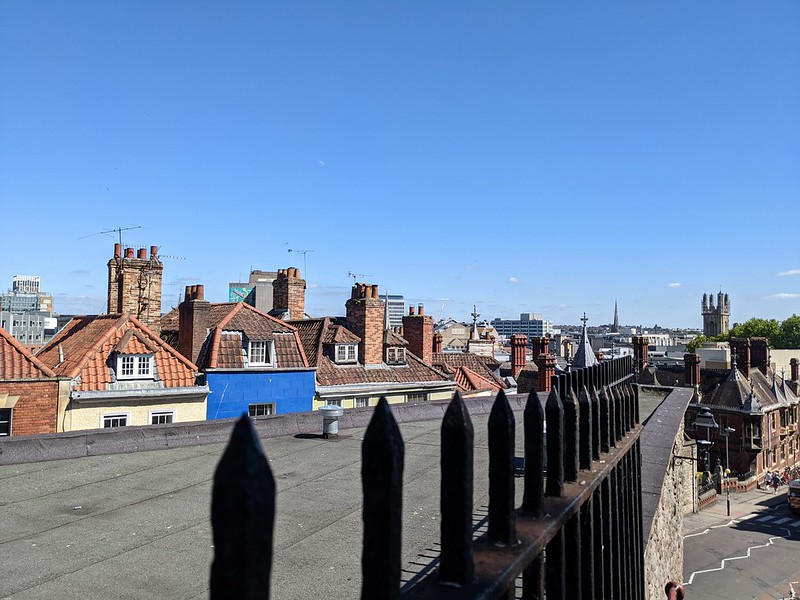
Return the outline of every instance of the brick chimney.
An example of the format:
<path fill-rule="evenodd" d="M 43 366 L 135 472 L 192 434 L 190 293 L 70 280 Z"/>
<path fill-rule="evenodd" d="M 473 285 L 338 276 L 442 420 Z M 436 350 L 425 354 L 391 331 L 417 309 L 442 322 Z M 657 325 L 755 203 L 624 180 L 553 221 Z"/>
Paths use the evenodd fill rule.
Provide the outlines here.
<path fill-rule="evenodd" d="M 732 356 L 731 355 L 732 366 L 735 359 L 739 371 L 743 373 L 745 377 L 749 379 L 750 375 L 751 362 L 750 339 L 744 338 L 730 338 L 729 343 Z"/>
<path fill-rule="evenodd" d="M 634 361 L 635 365 L 635 369 L 638 373 L 649 364 L 649 341 L 647 337 L 641 336 L 635 336 L 633 339 Z"/>
<path fill-rule="evenodd" d="M 148 257 L 146 248 L 140 248 L 135 252 L 133 246 L 123 249 L 121 244 L 114 243 L 114 256 L 108 262 L 107 313 L 122 313 L 132 315 L 138 319 L 145 325 L 156 332 L 160 332 L 163 266 L 157 256 L 158 246 L 150 246 L 150 256 Z"/>
<path fill-rule="evenodd" d="M 790 376 L 793 383 L 798 381 L 799 372 L 798 374 L 800 362 L 797 358 L 790 358 Z"/>
<path fill-rule="evenodd" d="M 751 368 L 758 368 L 766 376 L 769 364 L 769 348 L 767 338 L 761 337 L 750 338 L 750 348 Z"/>
<path fill-rule="evenodd" d="M 552 378 L 555 374 L 556 360 L 555 355 L 546 353 L 544 354 L 540 354 L 536 363 L 538 370 L 537 391 L 542 392 L 549 392 L 551 389 L 551 382 Z"/>
<path fill-rule="evenodd" d="M 346 315 L 350 330 L 362 339 L 359 345 L 359 360 L 365 365 L 382 363 L 384 310 L 384 302 L 380 300 L 377 285 L 372 285 L 357 283 L 351 289 L 351 297 L 346 303 Z"/>
<path fill-rule="evenodd" d="M 304 318 L 305 312 L 305 299 L 306 281 L 302 279 L 299 269 L 292 267 L 278 270 L 276 279 L 272 282 L 273 290 L 273 310 L 280 311 L 288 311 L 284 318 L 287 320 L 300 320 Z"/>
<path fill-rule="evenodd" d="M 515 334 L 510 337 L 511 353 L 511 376 L 516 379 L 519 373 L 522 371 L 526 364 L 526 355 L 527 337 L 522 334 Z"/>
<path fill-rule="evenodd" d="M 432 358 L 434 334 L 434 325 L 432 317 L 424 314 L 424 305 L 420 304 L 416 316 L 414 313 L 413 306 L 409 306 L 409 315 L 403 317 L 403 337 L 409 342 L 408 350 L 428 364 L 431 364 Z"/>
<path fill-rule="evenodd" d="M 544 337 L 535 337 L 531 338 L 532 352 L 532 359 L 535 363 L 539 356 L 548 353 L 549 346 L 549 342 L 548 338 Z"/>
<path fill-rule="evenodd" d="M 443 338 L 442 333 L 435 333 L 433 337 L 433 353 L 438 353 L 442 352 Z"/>
<path fill-rule="evenodd" d="M 688 353 L 684 355 L 684 372 L 686 385 L 695 387 L 699 386 L 700 380 L 700 356 L 694 353 Z"/>
<path fill-rule="evenodd" d="M 196 364 L 202 346 L 207 335 L 210 312 L 210 303 L 204 299 L 204 286 L 200 285 L 186 286 L 184 301 L 178 306 L 179 314 L 178 351 L 185 357 Z"/>

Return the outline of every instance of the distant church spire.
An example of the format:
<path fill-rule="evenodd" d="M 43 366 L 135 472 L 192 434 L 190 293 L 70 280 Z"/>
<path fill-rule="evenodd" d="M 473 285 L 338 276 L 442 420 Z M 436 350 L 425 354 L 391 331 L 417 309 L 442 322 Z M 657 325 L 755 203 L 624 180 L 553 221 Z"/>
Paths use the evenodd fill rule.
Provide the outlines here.
<path fill-rule="evenodd" d="M 619 332 L 619 326 L 618 307 L 616 299 L 615 301 L 614 315 L 613 322 L 613 332 Z"/>

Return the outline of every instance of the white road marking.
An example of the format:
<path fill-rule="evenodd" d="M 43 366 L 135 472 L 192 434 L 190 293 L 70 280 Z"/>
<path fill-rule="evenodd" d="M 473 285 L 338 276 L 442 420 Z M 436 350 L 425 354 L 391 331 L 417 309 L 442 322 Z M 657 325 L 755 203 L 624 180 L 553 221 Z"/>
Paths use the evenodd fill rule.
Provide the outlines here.
<path fill-rule="evenodd" d="M 792 520 L 792 518 L 782 518 L 775 522 L 774 525 L 780 525 Z"/>
<path fill-rule="evenodd" d="M 725 567 L 727 563 L 735 560 L 739 560 L 751 557 L 751 551 L 755 549 L 764 548 L 774 544 L 775 539 L 782 539 L 784 536 L 775 536 L 769 538 L 766 544 L 762 544 L 748 547 L 745 554 L 741 556 L 731 557 L 723 559 L 720 563 L 720 567 L 696 571 L 691 574 L 687 582 L 682 583 L 685 587 L 692 584 L 695 577 L 700 574 L 718 571 L 722 571 Z M 788 529 L 784 528 L 790 537 L 791 533 Z M 707 529 L 704 533 L 707 533 L 711 529 Z"/>

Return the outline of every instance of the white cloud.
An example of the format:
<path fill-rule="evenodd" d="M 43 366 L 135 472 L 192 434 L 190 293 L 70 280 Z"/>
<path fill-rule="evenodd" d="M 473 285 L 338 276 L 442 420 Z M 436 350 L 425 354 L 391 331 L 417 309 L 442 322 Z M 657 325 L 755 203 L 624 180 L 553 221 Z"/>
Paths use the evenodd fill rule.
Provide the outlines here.
<path fill-rule="evenodd" d="M 800 275 L 800 269 L 794 269 L 790 270 L 781 272 L 778 273 L 779 276 L 793 276 Z"/>
<path fill-rule="evenodd" d="M 518 282 L 518 279 L 515 277 L 512 276 L 508 278 L 508 282 L 514 284 Z"/>
<path fill-rule="evenodd" d="M 672 282 L 667 285 L 667 287 L 672 288 L 678 288 L 682 287 L 682 284 L 678 282 Z"/>
<path fill-rule="evenodd" d="M 777 293 L 766 297 L 770 300 L 778 300 L 793 299 L 800 298 L 800 294 L 796 293 Z"/>

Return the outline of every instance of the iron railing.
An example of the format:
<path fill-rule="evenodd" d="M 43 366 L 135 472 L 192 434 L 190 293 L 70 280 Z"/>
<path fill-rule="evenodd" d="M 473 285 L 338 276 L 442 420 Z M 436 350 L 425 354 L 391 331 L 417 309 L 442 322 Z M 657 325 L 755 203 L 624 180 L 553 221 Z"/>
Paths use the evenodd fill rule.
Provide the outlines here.
<path fill-rule="evenodd" d="M 457 393 L 446 410 L 441 429 L 441 551 L 439 567 L 401 594 L 402 477 L 405 447 L 389 405 L 383 398 L 376 407 L 362 444 L 362 476 L 363 494 L 362 599 L 481 599 L 514 597 L 518 577 L 522 580 L 522 599 L 564 600 L 568 598 L 644 599 L 644 584 L 638 400 L 633 378 L 633 357 L 623 358 L 555 376 L 546 402 L 532 391 L 524 408 L 524 481 L 521 507 L 515 508 L 515 417 L 503 392 L 497 395 L 488 420 L 489 470 L 488 526 L 485 534 L 473 540 L 473 425 L 463 401 Z M 241 417 L 215 474 L 212 507 L 215 555 L 212 567 L 210 597 L 214 600 L 221 598 L 269 598 L 275 487 L 268 463 L 247 417 Z M 547 452 L 547 474 L 542 470 Z"/>

